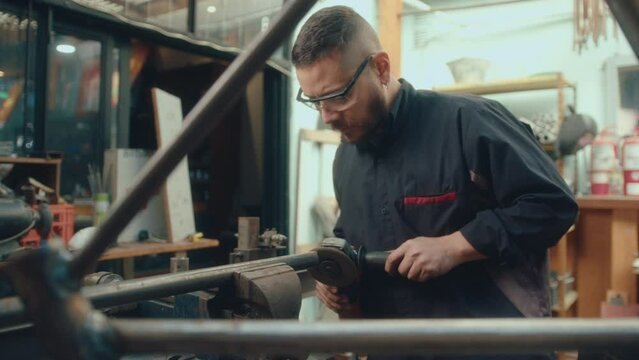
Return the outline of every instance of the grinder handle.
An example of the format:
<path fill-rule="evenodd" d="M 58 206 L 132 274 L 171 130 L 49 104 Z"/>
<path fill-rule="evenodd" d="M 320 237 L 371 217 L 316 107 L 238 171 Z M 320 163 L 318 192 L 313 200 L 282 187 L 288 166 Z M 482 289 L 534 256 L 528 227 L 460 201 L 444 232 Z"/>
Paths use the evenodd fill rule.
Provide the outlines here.
<path fill-rule="evenodd" d="M 384 270 L 385 264 L 387 259 L 389 255 L 389 252 L 381 251 L 376 251 L 374 252 L 367 252 L 364 257 L 365 264 L 366 270 Z"/>

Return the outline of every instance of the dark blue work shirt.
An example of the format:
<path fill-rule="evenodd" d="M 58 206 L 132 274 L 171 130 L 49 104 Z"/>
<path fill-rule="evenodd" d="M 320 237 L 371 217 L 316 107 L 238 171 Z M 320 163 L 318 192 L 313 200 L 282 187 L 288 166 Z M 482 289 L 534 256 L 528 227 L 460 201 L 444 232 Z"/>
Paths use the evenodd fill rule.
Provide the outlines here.
<path fill-rule="evenodd" d="M 361 285 L 360 298 L 363 315 L 370 318 L 436 318 L 546 316 L 550 314 L 547 278 L 547 249 L 556 243 L 576 219 L 577 205 L 569 189 L 557 171 L 553 162 L 542 150 L 528 128 L 497 102 L 478 97 L 441 94 L 429 91 L 417 91 L 404 80 L 388 116 L 370 138 L 359 144 L 340 144 L 334 163 L 334 187 L 341 211 L 334 235 L 346 238 L 353 245 L 365 245 L 369 251 L 382 251 L 395 249 L 406 240 L 419 236 L 439 237 L 459 230 L 475 249 L 489 259 L 462 264 L 446 275 L 421 283 L 380 273 L 366 273 Z"/>

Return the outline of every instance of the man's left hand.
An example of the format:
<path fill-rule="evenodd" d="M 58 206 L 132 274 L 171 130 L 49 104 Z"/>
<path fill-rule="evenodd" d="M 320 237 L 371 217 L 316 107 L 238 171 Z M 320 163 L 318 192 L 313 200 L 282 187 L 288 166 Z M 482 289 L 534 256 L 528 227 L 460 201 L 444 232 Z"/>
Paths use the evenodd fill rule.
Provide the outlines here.
<path fill-rule="evenodd" d="M 475 250 L 459 231 L 457 233 L 442 237 L 417 237 L 406 241 L 399 247 L 390 253 L 385 264 L 385 271 L 391 274 L 398 274 L 411 280 L 423 282 L 429 279 L 443 275 L 462 263 L 485 258 L 485 256 Z"/>

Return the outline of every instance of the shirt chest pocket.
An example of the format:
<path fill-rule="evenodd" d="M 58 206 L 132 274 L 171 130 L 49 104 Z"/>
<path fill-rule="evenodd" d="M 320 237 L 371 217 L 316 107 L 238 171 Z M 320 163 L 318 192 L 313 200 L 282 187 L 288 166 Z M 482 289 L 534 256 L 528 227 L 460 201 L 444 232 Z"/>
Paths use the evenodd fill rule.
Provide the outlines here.
<path fill-rule="evenodd" d="M 457 192 L 451 191 L 446 193 L 422 195 L 410 195 L 400 198 L 396 202 L 400 216 L 404 223 L 415 236 L 440 236 L 447 235 L 458 229 L 453 229 L 455 222 L 455 214 L 457 210 L 459 201 Z"/>

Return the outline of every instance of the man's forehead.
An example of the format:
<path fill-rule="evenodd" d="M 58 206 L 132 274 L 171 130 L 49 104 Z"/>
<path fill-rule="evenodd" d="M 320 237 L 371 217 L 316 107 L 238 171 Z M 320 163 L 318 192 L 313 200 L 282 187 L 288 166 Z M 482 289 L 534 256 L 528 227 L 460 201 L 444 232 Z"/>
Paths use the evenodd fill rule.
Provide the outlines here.
<path fill-rule="evenodd" d="M 304 94 L 310 97 L 317 97 L 332 93 L 341 90 L 347 84 L 350 79 L 351 74 L 343 68 L 340 58 L 332 56 L 333 57 L 324 57 L 317 60 L 313 63 L 296 69 L 299 82 Z"/>

